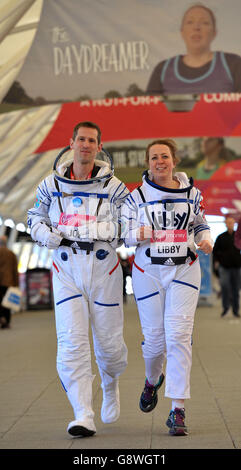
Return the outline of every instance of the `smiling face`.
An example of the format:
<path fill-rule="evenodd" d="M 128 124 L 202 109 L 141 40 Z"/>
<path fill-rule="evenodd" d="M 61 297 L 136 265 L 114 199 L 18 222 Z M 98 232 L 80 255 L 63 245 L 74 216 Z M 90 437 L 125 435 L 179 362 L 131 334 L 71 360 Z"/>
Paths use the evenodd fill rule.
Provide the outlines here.
<path fill-rule="evenodd" d="M 153 181 L 158 184 L 163 181 L 167 182 L 172 180 L 173 176 L 173 170 L 176 165 L 173 158 L 170 148 L 166 145 L 160 144 L 155 144 L 150 147 L 149 152 L 149 168 L 153 176 Z"/>
<path fill-rule="evenodd" d="M 202 7 L 195 6 L 189 9 L 185 14 L 182 22 L 181 31 L 182 36 L 187 48 L 187 52 L 192 53 L 202 52 L 206 52 L 210 50 L 211 41 L 212 42 L 216 35 L 215 19 L 214 18 L 209 11 Z"/>
<path fill-rule="evenodd" d="M 70 147 L 74 152 L 74 159 L 79 163 L 84 164 L 88 164 L 93 163 L 97 153 L 101 150 L 102 145 L 98 143 L 98 134 L 97 130 L 92 128 L 86 127 L 80 127 L 74 140 L 72 138 L 70 141 Z"/>

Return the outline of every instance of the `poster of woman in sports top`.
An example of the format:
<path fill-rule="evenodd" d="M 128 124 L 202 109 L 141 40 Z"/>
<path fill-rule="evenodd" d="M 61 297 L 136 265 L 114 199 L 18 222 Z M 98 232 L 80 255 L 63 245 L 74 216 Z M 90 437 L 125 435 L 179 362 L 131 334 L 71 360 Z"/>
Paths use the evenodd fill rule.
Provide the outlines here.
<path fill-rule="evenodd" d="M 36 34 L 17 77 L 12 69 L 8 92 L 3 98 L 4 103 L 20 102 L 37 106 L 55 102 L 77 101 L 130 96 L 171 94 L 237 92 L 241 92 L 241 31 L 240 27 L 241 5 L 240 0 L 208 0 L 196 4 L 186 0 L 179 2 L 174 0 L 99 0 L 52 0 L 44 1 Z M 17 27 L 0 46 L 2 67 L 7 69 L 11 60 L 17 60 L 20 43 L 17 36 L 19 30 Z"/>
<path fill-rule="evenodd" d="M 180 35 L 185 45 L 185 52 L 163 60 L 156 66 L 151 76 L 147 89 L 147 94 L 196 93 L 214 93 L 237 92 L 241 90 L 241 59 L 240 55 L 224 50 L 217 50 L 213 49 L 213 43 L 218 34 L 217 19 L 213 9 L 209 7 L 210 1 L 206 5 L 198 2 L 186 9 L 180 22 Z"/>

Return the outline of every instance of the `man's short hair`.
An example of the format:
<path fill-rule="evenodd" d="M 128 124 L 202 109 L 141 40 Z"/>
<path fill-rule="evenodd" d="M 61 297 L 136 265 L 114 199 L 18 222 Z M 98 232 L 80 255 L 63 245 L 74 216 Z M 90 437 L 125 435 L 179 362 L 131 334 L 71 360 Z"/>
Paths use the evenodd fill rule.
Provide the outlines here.
<path fill-rule="evenodd" d="M 97 140 L 99 145 L 101 142 L 101 131 L 98 125 L 90 121 L 84 121 L 79 123 L 74 127 L 73 132 L 72 138 L 74 141 L 77 135 L 78 131 L 78 129 L 81 127 L 83 127 L 95 129 L 97 130 Z"/>

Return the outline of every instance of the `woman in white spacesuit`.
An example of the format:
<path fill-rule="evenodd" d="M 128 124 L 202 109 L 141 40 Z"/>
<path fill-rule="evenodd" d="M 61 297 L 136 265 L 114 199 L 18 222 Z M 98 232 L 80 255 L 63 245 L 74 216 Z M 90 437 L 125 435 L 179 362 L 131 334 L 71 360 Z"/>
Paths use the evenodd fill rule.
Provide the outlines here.
<path fill-rule="evenodd" d="M 111 162 L 96 159 L 102 149 L 100 129 L 96 124 L 86 121 L 76 125 L 69 145 L 73 152 L 73 158 L 65 153 L 69 148 L 64 149 L 56 160 L 53 173 L 43 180 L 38 187 L 35 206 L 28 211 L 28 222 L 33 240 L 53 250 L 53 284 L 58 348 L 57 353 L 57 368 L 60 378 L 74 411 L 75 420 L 68 424 L 68 432 L 76 437 L 93 435 L 96 431 L 92 406 L 92 383 L 94 378 L 91 367 L 91 356 L 88 330 L 91 323 L 95 355 L 102 382 L 103 398 L 101 416 L 103 422 L 110 423 L 118 419 L 120 411 L 118 378 L 127 365 L 127 350 L 123 337 L 123 322 L 122 271 L 116 252 L 119 237 L 120 207 L 129 193 L 124 184 L 114 177 Z"/>
<path fill-rule="evenodd" d="M 127 246 L 137 245 L 132 274 L 133 288 L 144 338 L 142 349 L 145 365 L 146 382 L 140 401 L 141 411 L 149 412 L 156 406 L 158 398 L 157 393 L 164 380 L 163 367 L 166 358 L 166 381 L 165 396 L 172 398 L 172 408 L 166 424 L 171 435 L 186 435 L 184 400 L 190 397 L 190 375 L 192 356 L 191 338 L 193 329 L 194 316 L 200 288 L 200 266 L 194 243 L 206 254 L 212 252 L 212 242 L 209 228 L 204 217 L 201 192 L 193 186 L 185 173 L 174 173 L 174 169 L 178 161 L 175 142 L 170 139 L 161 139 L 151 143 L 147 148 L 146 159 L 149 169 L 144 172 L 142 186 L 136 188 L 126 200 L 122 208 L 123 237 Z"/>

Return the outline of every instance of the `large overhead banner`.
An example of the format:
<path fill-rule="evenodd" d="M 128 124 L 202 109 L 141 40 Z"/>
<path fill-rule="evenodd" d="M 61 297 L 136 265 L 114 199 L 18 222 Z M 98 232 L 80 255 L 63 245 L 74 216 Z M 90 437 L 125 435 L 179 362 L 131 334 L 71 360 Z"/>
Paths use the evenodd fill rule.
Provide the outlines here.
<path fill-rule="evenodd" d="M 83 120 L 95 121 L 101 127 L 104 144 L 113 156 L 117 176 L 131 188 L 140 183 L 145 164 L 145 149 L 152 139 L 163 137 L 173 137 L 177 142 L 180 160 L 179 170 L 193 177 L 204 195 L 207 213 L 221 215 L 221 208 L 241 211 L 241 30 L 240 26 L 241 0 L 206 0 L 203 4 L 182 0 L 44 0 L 38 29 L 24 63 L 3 101 L 5 110 L 14 109 L 13 113 L 0 116 L 0 166 L 7 174 L 0 187 L 0 202 L 5 214 L 16 211 L 16 185 L 18 197 L 25 198 L 24 208 L 30 206 L 28 183 L 35 184 L 41 175 L 51 171 L 54 158 L 62 148 L 68 145 L 75 124 Z M 24 175 L 27 184 L 22 195 L 21 180 Z M 26 109 L 17 112 L 18 105 Z M 7 63 L 11 69 L 11 56 Z"/>
<path fill-rule="evenodd" d="M 36 150 L 38 154 L 55 149 L 62 149 L 68 145 L 74 125 L 79 121 L 88 120 L 101 124 L 103 145 L 113 156 L 116 175 L 120 177 L 128 186 L 131 190 L 140 184 L 142 173 L 146 167 L 145 158 L 145 151 L 149 142 L 155 139 L 168 136 L 174 138 L 177 143 L 180 160 L 177 171 L 184 171 L 195 179 L 196 185 L 202 190 L 206 205 L 206 214 L 221 215 L 222 209 L 234 211 L 241 211 L 241 115 L 240 110 L 241 94 L 224 94 L 220 96 L 204 94 L 200 98 L 189 112 L 172 112 L 168 110 L 166 103 L 162 102 L 157 98 L 146 96 L 97 100 L 63 104 L 57 120 L 46 138 Z"/>
<path fill-rule="evenodd" d="M 204 93 L 241 92 L 241 30 L 240 26 L 241 8 L 241 0 L 207 0 L 205 4 L 207 8 L 193 7 L 189 0 L 51 0 L 44 3 L 37 34 L 20 73 L 17 78 L 18 90 L 10 91 L 7 100 L 17 100 L 17 94 L 24 102 L 24 96 L 30 98 L 37 105 L 55 101 L 75 101 L 113 97 L 181 93 Z"/>

